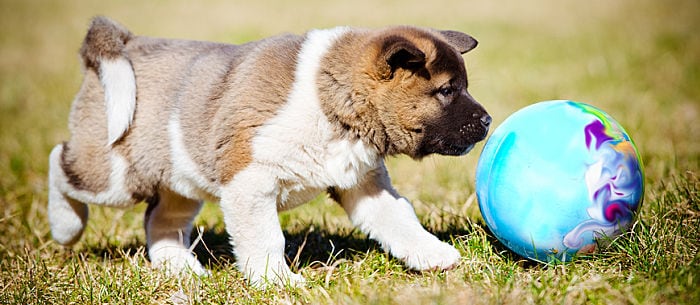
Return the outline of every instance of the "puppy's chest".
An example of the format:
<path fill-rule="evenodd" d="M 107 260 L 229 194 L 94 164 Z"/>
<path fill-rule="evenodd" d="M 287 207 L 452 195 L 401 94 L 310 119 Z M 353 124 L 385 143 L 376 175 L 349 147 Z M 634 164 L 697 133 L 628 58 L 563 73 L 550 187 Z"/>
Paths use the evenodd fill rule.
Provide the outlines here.
<path fill-rule="evenodd" d="M 305 146 L 300 152 L 300 163 L 298 168 L 303 168 L 302 172 L 306 172 L 306 176 L 309 183 L 322 187 L 335 186 L 343 189 L 352 187 L 356 184 L 371 170 L 377 167 L 378 163 L 377 158 L 372 152 L 368 152 L 364 144 L 359 141 L 335 140 L 330 142 L 321 143 L 317 146 Z"/>
<path fill-rule="evenodd" d="M 291 208 L 309 201 L 330 187 L 336 187 L 342 189 L 348 189 L 353 187 L 363 180 L 367 174 L 378 166 L 379 162 L 375 159 L 367 159 L 361 148 L 362 144 L 342 141 L 335 141 L 326 146 L 298 146 L 300 150 L 293 149 L 289 152 L 296 150 L 297 154 L 289 154 L 279 159 L 277 177 L 279 184 L 278 204 L 281 210 Z"/>
<path fill-rule="evenodd" d="M 382 165 L 381 160 L 376 151 L 358 139 L 349 139 L 340 137 L 332 132 L 330 124 L 320 112 L 314 113 L 305 112 L 298 116 L 292 114 L 288 117 L 284 115 L 275 119 L 259 130 L 253 144 L 253 160 L 267 166 L 279 182 L 279 194 L 278 203 L 288 208 L 305 202 L 313 198 L 329 187 L 337 187 L 341 189 L 353 188 L 372 170 Z"/>

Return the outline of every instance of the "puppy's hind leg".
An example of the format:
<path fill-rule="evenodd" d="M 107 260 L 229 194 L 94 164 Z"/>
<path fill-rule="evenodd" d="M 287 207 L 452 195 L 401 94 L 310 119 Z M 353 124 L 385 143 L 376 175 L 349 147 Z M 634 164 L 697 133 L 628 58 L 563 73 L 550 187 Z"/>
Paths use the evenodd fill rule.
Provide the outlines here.
<path fill-rule="evenodd" d="M 88 208 L 86 204 L 73 199 L 66 196 L 61 187 L 64 182 L 65 174 L 61 165 L 61 155 L 63 151 L 63 144 L 58 144 L 52 151 L 49 158 L 49 182 L 48 215 L 52 236 L 58 243 L 67 246 L 74 244 L 81 237 L 87 221 L 88 215 Z"/>
<path fill-rule="evenodd" d="M 164 269 L 168 274 L 175 275 L 188 271 L 201 276 L 209 274 L 193 255 L 190 249 L 190 233 L 192 229 L 192 221 L 201 208 L 202 202 L 185 198 L 169 190 L 161 190 L 156 196 L 147 200 L 149 206 L 146 212 L 145 223 L 149 257 L 154 267 Z"/>
<path fill-rule="evenodd" d="M 87 203 L 122 208 L 130 207 L 138 202 L 126 185 L 128 170 L 127 160 L 116 153 L 108 151 L 93 150 L 78 146 L 71 146 L 71 142 L 58 145 L 52 150 L 49 160 L 49 201 L 48 206 L 49 222 L 54 239 L 61 244 L 68 246 L 76 242 L 80 237 L 86 224 L 88 213 Z"/>

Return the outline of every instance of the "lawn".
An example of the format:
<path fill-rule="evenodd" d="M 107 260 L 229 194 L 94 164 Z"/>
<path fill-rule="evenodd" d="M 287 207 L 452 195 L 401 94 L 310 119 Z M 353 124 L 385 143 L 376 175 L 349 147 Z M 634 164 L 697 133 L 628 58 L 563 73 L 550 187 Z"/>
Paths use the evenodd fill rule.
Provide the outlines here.
<path fill-rule="evenodd" d="M 299 304 L 700 304 L 700 33 L 700 2 L 695 0 L 489 1 L 318 1 L 173 1 L 1 0 L 0 5 L 0 261 L 0 304 L 186 304 L 190 303 Z M 150 268 L 142 225 L 144 204 L 126 211 L 91 206 L 89 223 L 81 241 L 69 250 L 51 240 L 46 214 L 48 154 L 54 145 L 68 139 L 67 118 L 71 101 L 81 82 L 78 50 L 91 15 L 108 15 L 142 35 L 239 43 L 285 32 L 302 33 L 309 29 L 345 25 L 372 27 L 396 24 L 407 24 L 465 31 L 481 41 L 477 48 L 465 56 L 470 79 L 470 93 L 492 113 L 495 127 L 517 109 L 541 100 L 569 99 L 590 103 L 613 115 L 633 137 L 644 160 L 646 189 L 643 206 L 631 231 L 610 242 L 597 253 L 566 264 L 539 264 L 524 260 L 498 243 L 483 223 L 474 194 L 474 171 L 482 145 L 463 158 L 434 156 L 418 162 L 405 157 L 390 157 L 387 163 L 396 188 L 413 203 L 422 223 L 439 237 L 457 246 L 463 261 L 452 271 L 417 273 L 408 270 L 351 226 L 343 211 L 326 196 L 279 216 L 287 239 L 287 254 L 293 269 L 308 278 L 309 286 L 286 290 L 249 288 L 234 266 L 217 203 L 207 203 L 196 221 L 196 255 L 213 270 L 211 278 L 171 278 Z"/>

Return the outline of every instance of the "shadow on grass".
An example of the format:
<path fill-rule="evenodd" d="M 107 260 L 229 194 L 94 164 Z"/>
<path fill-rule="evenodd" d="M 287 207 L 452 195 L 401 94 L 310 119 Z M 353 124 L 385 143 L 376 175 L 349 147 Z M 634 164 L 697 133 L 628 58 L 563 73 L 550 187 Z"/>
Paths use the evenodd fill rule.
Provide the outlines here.
<path fill-rule="evenodd" d="M 317 262 L 328 264 L 338 260 L 358 260 L 367 253 L 376 251 L 383 252 L 379 244 L 365 235 L 356 230 L 343 233 L 329 232 L 323 228 L 310 225 L 294 232 L 283 231 L 285 238 L 285 254 L 289 263 L 303 268 Z M 230 238 L 224 229 L 205 229 L 201 233 L 193 232 L 193 242 L 200 238 L 195 247 L 194 251 L 201 263 L 207 266 L 226 266 L 236 262 L 229 242 Z M 474 229 L 455 225 L 439 231 L 430 231 L 441 240 L 449 242 L 453 238 L 468 235 Z"/>
<path fill-rule="evenodd" d="M 294 232 L 283 231 L 285 238 L 285 254 L 289 263 L 302 268 L 318 262 L 329 264 L 338 260 L 362 260 L 361 256 L 374 251 L 383 252 L 379 244 L 356 230 L 343 233 L 331 233 L 324 229 L 311 225 Z M 193 251 L 201 263 L 209 268 L 222 267 L 226 268 L 232 266 L 236 261 L 229 241 L 230 237 L 224 229 L 220 228 L 204 228 L 202 232 L 193 231 L 191 241 L 195 246 Z M 146 245 L 136 241 L 121 245 L 113 243 L 92 246 L 85 250 L 85 254 L 110 260 L 118 260 L 139 255 L 147 256 Z M 509 261 L 519 261 L 521 267 L 527 269 L 541 265 L 536 262 L 523 259 L 503 245 L 487 228 L 486 238 L 494 251 Z M 469 235 L 474 229 L 472 225 L 450 225 L 440 230 L 430 230 L 435 235 L 441 240 L 449 242 L 451 239 Z"/>
<path fill-rule="evenodd" d="M 119 245 L 114 243 L 110 243 L 106 244 L 89 246 L 86 250 L 82 250 L 78 252 L 70 251 L 74 254 L 78 254 L 82 253 L 107 260 L 117 260 L 134 257 L 140 255 L 146 256 L 146 245 L 135 241 L 128 243 Z"/>
<path fill-rule="evenodd" d="M 338 233 L 330 233 L 326 231 L 317 229 L 311 225 L 297 232 L 282 231 L 285 237 L 285 254 L 289 263 L 297 264 L 301 268 L 316 262 L 327 263 L 334 260 L 345 259 L 351 260 L 356 255 L 374 251 L 382 251 L 378 244 L 356 232 L 350 232 L 346 234 Z M 206 266 L 227 266 L 233 264 L 235 260 L 229 240 L 230 236 L 223 230 L 205 229 L 200 233 L 194 232 L 192 240 L 197 243 L 193 250 L 200 262 Z"/>
<path fill-rule="evenodd" d="M 488 226 L 484 226 L 486 231 L 486 238 L 493 249 L 493 251 L 501 256 L 503 256 L 506 261 L 518 262 L 518 264 L 521 268 L 526 269 L 538 268 L 542 266 L 542 264 L 538 262 L 523 258 L 518 254 L 511 250 L 507 247 L 499 240 L 495 236 Z"/>

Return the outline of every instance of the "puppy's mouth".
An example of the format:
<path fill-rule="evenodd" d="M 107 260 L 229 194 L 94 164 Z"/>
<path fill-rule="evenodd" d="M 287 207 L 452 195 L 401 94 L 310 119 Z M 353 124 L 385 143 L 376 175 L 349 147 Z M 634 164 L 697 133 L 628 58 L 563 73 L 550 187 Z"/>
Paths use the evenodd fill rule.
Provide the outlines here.
<path fill-rule="evenodd" d="M 458 128 L 443 127 L 433 128 L 429 125 L 426 129 L 425 136 L 420 143 L 416 152 L 413 157 L 418 159 L 430 154 L 436 154 L 452 156 L 460 156 L 465 155 L 471 151 L 477 143 L 485 139 L 489 130 L 490 118 L 487 114 L 482 119 L 476 122 L 469 122 L 462 125 Z"/>
<path fill-rule="evenodd" d="M 475 144 L 473 143 L 462 144 L 460 143 L 452 143 L 444 141 L 437 141 L 423 147 L 419 153 L 419 157 L 425 156 L 431 154 L 437 154 L 451 156 L 462 156 L 467 154 L 474 148 Z"/>
<path fill-rule="evenodd" d="M 473 144 L 464 145 L 458 144 L 444 144 L 442 148 L 435 152 L 442 155 L 455 156 L 462 156 L 467 154 L 473 149 L 475 145 Z"/>
<path fill-rule="evenodd" d="M 446 155 L 455 156 L 462 156 L 467 154 L 473 149 L 475 145 L 474 144 L 470 144 L 465 146 L 463 145 L 450 145 L 446 148 L 442 154 Z"/>

